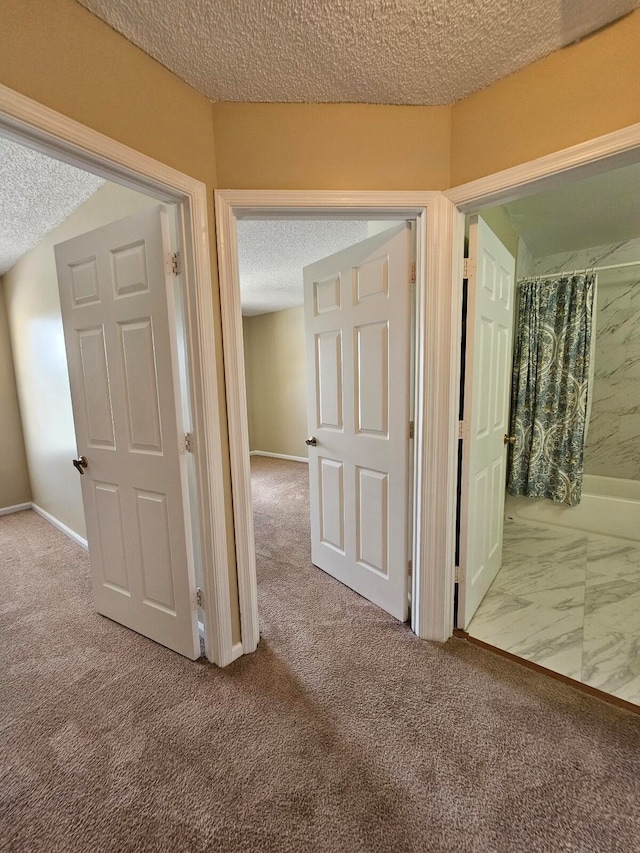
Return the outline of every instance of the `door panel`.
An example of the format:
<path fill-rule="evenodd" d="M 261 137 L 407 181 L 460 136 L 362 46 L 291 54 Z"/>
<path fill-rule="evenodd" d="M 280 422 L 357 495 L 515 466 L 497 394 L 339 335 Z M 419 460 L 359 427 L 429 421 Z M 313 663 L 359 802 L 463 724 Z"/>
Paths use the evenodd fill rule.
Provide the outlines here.
<path fill-rule="evenodd" d="M 120 359 L 124 369 L 124 400 L 129 430 L 129 448 L 131 452 L 139 452 L 162 453 L 162 442 L 160 420 L 158 389 L 155 361 L 155 347 L 153 337 L 151 317 L 136 321 L 118 323 L 121 347 Z"/>
<path fill-rule="evenodd" d="M 320 488 L 321 496 L 320 509 L 321 513 L 320 524 L 320 542 L 332 548 L 341 554 L 344 554 L 344 520 L 345 516 L 343 470 L 344 466 L 336 460 L 318 457 L 320 469 Z"/>
<path fill-rule="evenodd" d="M 113 417 L 105 348 L 104 329 L 100 327 L 87 329 L 78 332 L 78 346 L 80 354 L 80 375 L 83 385 L 82 389 L 84 397 L 84 415 L 86 419 L 88 447 L 98 447 L 115 448 Z"/>
<path fill-rule="evenodd" d="M 467 331 L 463 443 L 458 626 L 466 628 L 501 566 L 507 453 L 504 437 L 508 431 L 509 396 L 512 349 L 515 260 L 482 219 L 476 216 L 471 222 L 469 242 L 468 315 Z"/>
<path fill-rule="evenodd" d="M 388 437 L 388 404 L 389 400 L 388 377 L 389 370 L 388 357 L 388 322 L 385 321 L 355 328 L 355 382 L 356 432 Z"/>
<path fill-rule="evenodd" d="M 78 450 L 89 462 L 81 479 L 95 601 L 98 612 L 193 659 L 200 655 L 192 551 L 186 534 L 191 520 L 183 488 L 185 459 L 178 452 L 181 424 L 174 367 L 177 359 L 175 335 L 171 335 L 169 305 L 173 297 L 173 281 L 165 269 L 169 245 L 167 213 L 159 207 L 79 236 L 55 247 L 56 260 Z"/>
<path fill-rule="evenodd" d="M 359 564 L 375 571 L 386 577 L 388 573 L 388 551 L 387 542 L 389 526 L 387 493 L 388 489 L 388 474 L 367 469 L 358 466 L 356 469 L 357 489 L 356 533 L 357 549 L 356 559 Z M 378 518 L 378 525 L 372 527 L 370 520 Z"/>
<path fill-rule="evenodd" d="M 342 384 L 342 349 L 341 332 L 337 330 L 333 330 L 316 335 L 316 356 L 317 408 L 319 416 L 317 427 L 341 429 L 343 425 L 342 418 L 342 403 L 343 399 Z"/>
<path fill-rule="evenodd" d="M 405 223 L 304 269 L 307 358 L 308 424 L 318 446 L 309 448 L 312 544 L 313 563 L 403 621 L 408 617 L 408 546 L 407 542 L 410 308 L 411 286 L 409 282 L 410 230 Z"/>

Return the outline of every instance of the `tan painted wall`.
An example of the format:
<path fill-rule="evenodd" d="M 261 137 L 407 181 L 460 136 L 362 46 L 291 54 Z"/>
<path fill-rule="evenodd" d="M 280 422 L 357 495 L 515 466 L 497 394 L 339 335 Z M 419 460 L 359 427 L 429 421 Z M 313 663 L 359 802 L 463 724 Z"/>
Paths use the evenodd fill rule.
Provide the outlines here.
<path fill-rule="evenodd" d="M 224 188 L 283 189 L 444 189 L 449 185 L 450 111 L 449 107 L 418 107 L 351 104 L 285 104 L 215 103 L 213 109 L 219 186 Z"/>
<path fill-rule="evenodd" d="M 563 49 L 455 104 L 452 109 L 451 187 L 562 149 L 640 121 L 640 9 L 578 43 Z"/>
<path fill-rule="evenodd" d="M 31 501 L 31 491 L 22 430 L 22 425 L 17 392 L 5 302 L 3 279 L 0 277 L 0 509 Z"/>
<path fill-rule="evenodd" d="M 155 200 L 114 184 L 106 184 L 22 258 L 4 276 L 7 309 L 33 501 L 85 539 L 86 532 L 79 477 L 70 462 L 77 454 L 54 253 L 55 244 L 157 204 Z"/>
<path fill-rule="evenodd" d="M 244 318 L 243 324 L 245 339 L 245 363 L 247 374 L 247 396 L 250 431 L 250 449 L 307 458 L 307 447 L 305 443 L 307 437 L 304 308 L 300 307 Z"/>
<path fill-rule="evenodd" d="M 253 419 L 253 412 L 252 393 L 253 387 L 251 369 L 251 349 L 249 341 L 250 331 L 250 318 L 243 316 L 242 320 L 243 332 L 243 348 L 244 354 L 245 376 L 246 398 L 249 441 L 249 450 L 255 450 L 255 441 Z"/>
<path fill-rule="evenodd" d="M 5 26 L 0 29 L 0 82 L 113 138 L 214 186 L 215 170 L 212 118 L 210 102 L 73 0 L 3 0 L 2 9 Z"/>
<path fill-rule="evenodd" d="M 216 185 L 216 175 L 212 109 L 209 101 L 73 0 L 3 0 L 2 13 L 6 26 L 0 28 L 0 83 L 204 182 L 208 187 L 211 253 L 216 321 L 220 326 L 213 210 L 213 190 Z M 233 525 L 229 465 L 224 469 L 229 550 L 229 566 L 234 642 L 239 640 L 239 618 L 233 537 Z M 224 387 L 222 347 L 215 356 L 220 387 Z M 220 427 L 225 445 L 227 441 L 225 412 L 220 410 Z"/>

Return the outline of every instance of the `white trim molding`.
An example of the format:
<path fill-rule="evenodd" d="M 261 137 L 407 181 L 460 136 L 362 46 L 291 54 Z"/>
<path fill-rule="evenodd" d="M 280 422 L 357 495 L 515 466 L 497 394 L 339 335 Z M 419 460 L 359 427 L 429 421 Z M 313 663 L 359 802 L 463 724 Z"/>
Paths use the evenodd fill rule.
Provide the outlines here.
<path fill-rule="evenodd" d="M 225 400 L 218 386 L 215 355 L 219 348 L 215 321 L 212 286 L 206 185 L 201 182 L 46 107 L 0 84 L 0 134 L 39 151 L 166 202 L 177 205 L 182 222 L 187 300 L 187 331 L 190 360 L 189 368 L 195 439 L 195 452 L 198 483 L 198 507 L 203 565 L 204 610 L 206 627 L 206 657 L 222 667 L 233 660 L 232 620 L 228 568 L 228 548 L 225 508 L 223 443 L 220 428 L 220 412 Z"/>
<path fill-rule="evenodd" d="M 574 180 L 626 165 L 638 162 L 640 143 L 640 122 L 627 127 L 473 181 L 447 190 L 444 194 L 464 213 L 478 212 L 479 207 L 503 204 L 525 196 L 551 189 L 570 179 Z"/>
<path fill-rule="evenodd" d="M 549 190 L 567 183 L 627 165 L 640 162 L 640 122 L 593 139 L 448 190 L 444 194 L 457 208 L 454 218 L 452 235 L 453 269 L 452 287 L 455 291 L 462 276 L 461 264 L 464 253 L 465 225 L 465 214 L 477 213 L 483 209 Z M 449 357 L 452 364 L 459 350 L 459 340 L 454 337 L 451 343 L 452 349 Z"/>
<path fill-rule="evenodd" d="M 0 516 L 5 515 L 11 514 L 26 510 L 30 510 L 32 507 L 32 503 L 30 502 L 0 508 Z"/>
<path fill-rule="evenodd" d="M 88 551 L 88 545 L 87 540 L 82 537 L 54 516 L 35 503 L 31 502 L 30 508 L 39 515 L 86 551 Z"/>
<path fill-rule="evenodd" d="M 232 646 L 231 655 L 231 662 L 235 660 L 244 654 L 244 650 L 242 642 L 238 642 Z"/>
<path fill-rule="evenodd" d="M 292 455 L 282 454 L 272 452 L 253 450 L 255 451 L 250 451 L 250 456 L 259 456 L 292 461 L 308 464 L 308 457 L 301 457 Z"/>
<path fill-rule="evenodd" d="M 259 641 L 254 536 L 251 502 L 249 453 L 239 281 L 236 220 L 244 218 L 330 217 L 334 218 L 407 219 L 417 220 L 416 397 L 415 413 L 413 579 L 411 625 L 421 638 L 443 641 L 453 634 L 454 549 L 457 449 L 457 384 L 459 338 L 452 344 L 460 326 L 459 293 L 451 294 L 453 204 L 438 192 L 370 192 L 218 190 L 215 197 L 222 318 L 239 593 L 244 653 L 252 651 Z"/>

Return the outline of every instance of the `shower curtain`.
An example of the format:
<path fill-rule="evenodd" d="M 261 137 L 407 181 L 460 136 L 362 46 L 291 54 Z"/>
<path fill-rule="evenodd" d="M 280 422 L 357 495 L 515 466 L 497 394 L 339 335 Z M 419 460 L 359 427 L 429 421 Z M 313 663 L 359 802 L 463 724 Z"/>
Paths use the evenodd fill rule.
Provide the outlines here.
<path fill-rule="evenodd" d="M 508 490 L 511 494 L 548 499 L 573 506 L 580 502 L 582 488 L 584 443 L 589 386 L 593 301 L 595 274 L 564 276 L 551 281 L 529 280 L 520 285 L 516 346 L 514 360 L 511 418 L 511 435 L 515 436 L 508 477 Z"/>

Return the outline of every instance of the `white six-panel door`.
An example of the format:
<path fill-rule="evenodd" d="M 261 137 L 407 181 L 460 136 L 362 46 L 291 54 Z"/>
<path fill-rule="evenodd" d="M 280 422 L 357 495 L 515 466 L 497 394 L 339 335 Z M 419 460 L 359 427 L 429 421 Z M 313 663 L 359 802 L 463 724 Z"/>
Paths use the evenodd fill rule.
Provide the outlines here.
<path fill-rule="evenodd" d="M 313 563 L 402 621 L 408 617 L 408 570 L 407 525 L 408 495 L 410 288 L 410 230 L 404 223 L 304 269 L 308 420 L 310 436 L 317 443 L 309 447 L 309 467 Z"/>
<path fill-rule="evenodd" d="M 458 609 L 458 626 L 465 629 L 501 567 L 508 444 L 504 441 L 508 433 L 515 282 L 515 260 L 481 217 L 474 217 L 470 225 L 465 377 L 460 541 L 460 563 Z"/>
<path fill-rule="evenodd" d="M 179 453 L 179 428 L 176 389 L 175 327 L 171 321 L 172 281 L 166 264 L 169 251 L 167 211 L 158 208 L 113 223 L 55 246 L 55 252 L 78 451 L 88 462 L 81 479 L 95 601 L 98 612 L 194 660 L 200 655 L 191 539 L 185 534 L 189 511 L 186 505 L 184 459 Z"/>

